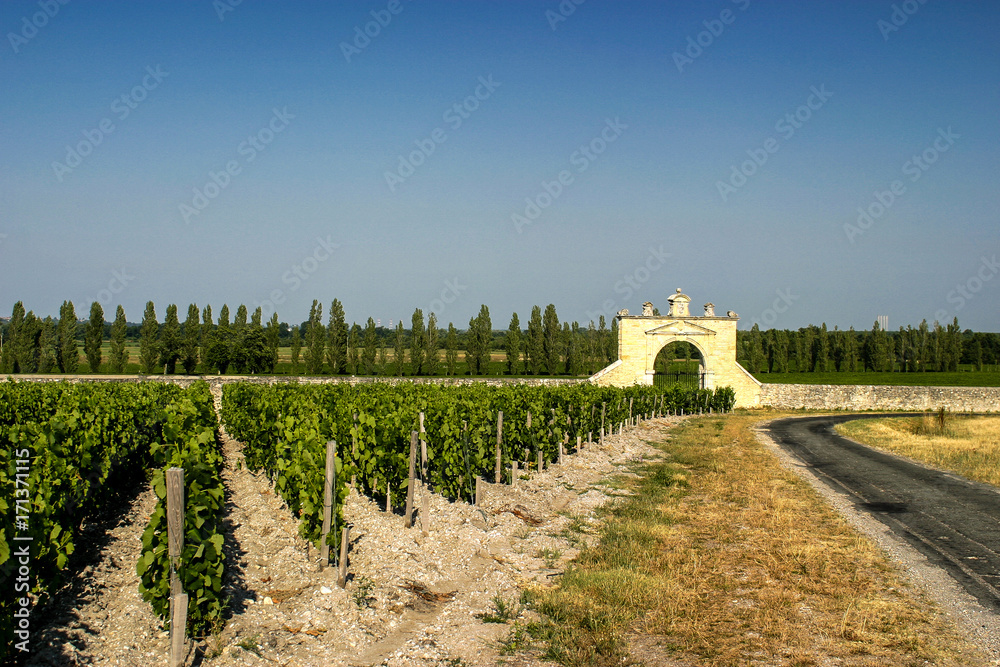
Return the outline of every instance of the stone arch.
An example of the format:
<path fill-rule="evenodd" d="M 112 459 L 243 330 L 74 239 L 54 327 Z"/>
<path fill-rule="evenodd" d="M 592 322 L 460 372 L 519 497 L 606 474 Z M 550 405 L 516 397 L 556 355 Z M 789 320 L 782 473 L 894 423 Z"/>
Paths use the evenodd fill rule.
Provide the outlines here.
<path fill-rule="evenodd" d="M 678 291 L 669 298 L 670 310 L 666 316 L 653 316 L 652 303 L 644 304 L 643 315 L 629 316 L 627 309 L 618 313 L 618 360 L 591 377 L 592 382 L 605 385 L 628 386 L 638 384 L 650 385 L 654 383 L 656 357 L 665 347 L 674 342 L 684 342 L 693 346 L 701 356 L 704 373 L 703 387 L 711 389 L 730 385 L 736 392 L 738 406 L 751 406 L 759 403 L 761 384 L 736 361 L 736 331 L 739 317 L 730 310 L 726 316 L 716 316 L 712 302 L 705 304 L 704 315 L 692 316 L 687 306 L 690 298 Z"/>
<path fill-rule="evenodd" d="M 708 366 L 707 351 L 698 345 L 697 341 L 684 337 L 667 338 L 658 349 L 651 350 L 649 362 L 653 371 L 654 384 L 673 384 L 681 381 L 681 377 L 685 376 L 684 384 L 692 383 L 703 388 Z M 695 363 L 697 369 L 693 374 L 690 362 L 685 368 L 676 368 L 677 354 L 672 354 L 668 357 L 664 356 L 668 349 L 679 345 L 685 345 L 685 355 L 690 351 L 690 361 Z M 669 379 L 673 374 L 675 376 L 673 382 Z"/>

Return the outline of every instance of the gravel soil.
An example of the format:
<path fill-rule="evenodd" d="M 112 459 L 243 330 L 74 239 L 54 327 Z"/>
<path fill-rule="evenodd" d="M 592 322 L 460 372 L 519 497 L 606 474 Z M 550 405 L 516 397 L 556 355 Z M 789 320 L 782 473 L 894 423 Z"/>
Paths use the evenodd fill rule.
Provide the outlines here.
<path fill-rule="evenodd" d="M 250 473 L 243 464 L 241 444 L 221 433 L 225 456 L 227 572 L 225 586 L 231 603 L 225 626 L 215 635 L 191 640 L 188 665 L 326 665 L 542 665 L 528 655 L 500 656 L 497 641 L 509 633 L 509 624 L 484 622 L 481 615 L 495 611 L 497 596 L 515 604 L 523 586 L 548 586 L 578 551 L 562 532 L 571 521 L 593 521 L 595 509 L 620 492 L 603 484 L 628 464 L 661 455 L 645 441 L 659 436 L 679 418 L 656 419 L 591 446 L 540 473 L 532 472 L 513 487 L 487 485 L 486 498 L 479 508 L 430 494 L 429 534 L 424 536 L 419 516 L 413 528 L 406 529 L 400 507 L 390 512 L 352 491 L 345 506 L 345 519 L 351 527 L 348 583 L 344 589 L 337 586 L 337 568 L 320 566 L 318 552 L 297 535 L 297 523 L 266 477 Z M 141 599 L 135 565 L 141 551 L 141 534 L 156 503 L 148 487 L 110 525 L 93 527 L 103 535 L 88 565 L 37 614 L 29 666 L 100 665 L 146 667 L 167 665 L 168 636 L 149 605 Z"/>

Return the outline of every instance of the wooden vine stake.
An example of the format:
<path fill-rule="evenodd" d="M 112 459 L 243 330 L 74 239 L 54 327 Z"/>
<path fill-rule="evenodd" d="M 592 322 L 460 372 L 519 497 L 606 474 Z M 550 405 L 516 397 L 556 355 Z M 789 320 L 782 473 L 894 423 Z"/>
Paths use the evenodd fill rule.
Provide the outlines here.
<path fill-rule="evenodd" d="M 577 453 L 581 452 L 583 450 L 582 441 L 582 436 L 578 435 L 576 439 L 577 443 L 576 445 Z"/>
<path fill-rule="evenodd" d="M 601 422 L 600 443 L 602 445 L 604 444 L 605 426 L 606 402 L 602 402 Z"/>
<path fill-rule="evenodd" d="M 498 411 L 497 426 L 495 465 L 495 483 L 501 483 L 502 465 L 502 439 L 503 411 Z"/>
<path fill-rule="evenodd" d="M 354 433 L 352 433 L 352 466 L 357 466 L 357 435 L 356 437 L 358 413 L 354 412 L 353 417 Z M 356 488 L 356 475 L 352 474 L 351 481 L 351 487 L 352 489 Z"/>
<path fill-rule="evenodd" d="M 518 464 L 516 460 L 512 460 L 511 465 L 511 481 L 510 483 L 512 488 L 515 487 L 517 478 L 518 468 Z"/>
<path fill-rule="evenodd" d="M 558 444 L 558 464 L 561 465 L 563 464 L 564 448 L 563 442 L 560 441 Z"/>
<path fill-rule="evenodd" d="M 323 516 L 321 544 L 321 566 L 326 567 L 329 563 L 330 549 L 328 538 L 331 529 L 334 495 L 336 483 L 335 458 L 337 446 L 335 440 L 327 441 L 326 450 L 324 495 Z"/>
<path fill-rule="evenodd" d="M 184 545 L 184 472 L 182 468 L 174 467 L 167 470 L 166 475 L 168 536 L 168 551 L 170 562 L 170 590 L 172 598 L 184 592 L 177 570 Z"/>
<path fill-rule="evenodd" d="M 186 661 L 186 641 L 185 634 L 188 605 L 188 594 L 181 593 L 171 597 L 170 651 L 169 667 L 183 667 Z"/>
<path fill-rule="evenodd" d="M 410 528 L 413 524 L 412 518 L 415 486 L 415 474 L 418 438 L 419 435 L 417 431 L 411 431 L 409 458 L 408 479 L 405 513 L 405 527 Z"/>
<path fill-rule="evenodd" d="M 340 548 L 339 563 L 339 572 L 338 585 L 342 588 L 346 588 L 347 572 L 347 558 L 349 539 L 350 526 L 345 524 L 342 531 L 342 536 Z"/>
<path fill-rule="evenodd" d="M 167 470 L 166 478 L 168 538 L 168 553 L 170 561 L 170 587 L 171 591 L 170 604 L 171 623 L 170 632 L 170 667 L 179 667 L 184 664 L 186 657 L 186 619 L 188 603 L 188 596 L 184 594 L 178 571 L 178 567 L 184 544 L 184 472 L 182 468 L 174 467 Z"/>

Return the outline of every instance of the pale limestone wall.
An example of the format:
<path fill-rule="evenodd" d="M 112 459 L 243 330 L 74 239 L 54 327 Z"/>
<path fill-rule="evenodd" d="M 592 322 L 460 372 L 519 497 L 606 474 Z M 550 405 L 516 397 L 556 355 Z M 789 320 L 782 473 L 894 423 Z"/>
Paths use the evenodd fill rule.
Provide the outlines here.
<path fill-rule="evenodd" d="M 591 378 L 595 383 L 603 385 L 626 386 L 652 383 L 655 358 L 661 349 L 669 343 L 680 341 L 691 343 L 701 352 L 705 366 L 707 388 L 731 386 L 736 392 L 738 407 L 752 407 L 759 404 L 760 383 L 736 362 L 736 330 L 739 319 L 727 317 L 678 317 L 622 316 L 619 320 L 618 361 Z"/>
<path fill-rule="evenodd" d="M 961 412 L 1000 412 L 1000 387 L 937 387 L 915 386 L 827 385 L 784 384 L 763 384 L 761 388 L 760 405 L 779 409 L 862 410 L 930 411 L 943 407 L 950 411 Z"/>

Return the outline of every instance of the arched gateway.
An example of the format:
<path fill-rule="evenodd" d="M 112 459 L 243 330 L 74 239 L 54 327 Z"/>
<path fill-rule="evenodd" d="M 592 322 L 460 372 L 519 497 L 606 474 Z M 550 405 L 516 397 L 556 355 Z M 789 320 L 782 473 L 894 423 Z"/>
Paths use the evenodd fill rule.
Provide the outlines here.
<path fill-rule="evenodd" d="M 601 385 L 628 386 L 635 384 L 653 385 L 656 372 L 655 363 L 658 355 L 665 346 L 679 341 L 691 344 L 701 354 L 701 386 L 709 389 L 730 386 L 736 391 L 736 405 L 742 408 L 759 405 L 761 384 L 736 361 L 736 335 L 738 315 L 731 311 L 721 317 L 714 314 L 714 304 L 705 304 L 704 316 L 691 316 L 689 312 L 690 298 L 679 290 L 668 298 L 669 310 L 667 316 L 655 315 L 651 302 L 644 304 L 643 315 L 629 315 L 627 310 L 618 312 L 618 360 L 592 376 L 591 381 Z"/>

